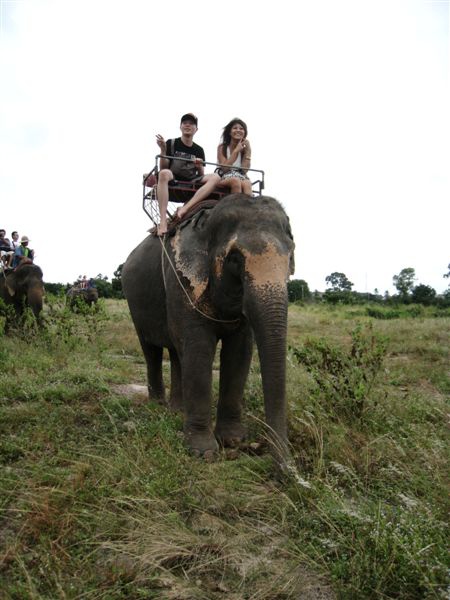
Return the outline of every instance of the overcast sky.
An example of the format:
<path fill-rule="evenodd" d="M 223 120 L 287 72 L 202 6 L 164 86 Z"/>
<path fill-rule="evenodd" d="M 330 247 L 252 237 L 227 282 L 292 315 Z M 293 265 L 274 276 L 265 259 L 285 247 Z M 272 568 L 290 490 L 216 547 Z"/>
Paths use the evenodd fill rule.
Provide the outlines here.
<path fill-rule="evenodd" d="M 156 153 L 155 133 L 178 137 L 181 114 L 194 111 L 200 121 L 195 141 L 205 148 L 207 160 L 214 161 L 222 127 L 236 115 L 247 122 L 252 148 L 252 166 L 266 172 L 266 193 L 280 199 L 291 219 L 296 245 L 296 278 L 306 279 L 311 289 L 326 289 L 325 277 L 335 271 L 344 272 L 359 292 L 393 290 L 392 277 L 406 267 L 415 267 L 417 280 L 442 292 L 449 282 L 443 276 L 450 261 L 449 234 L 450 177 L 449 0 L 285 0 L 171 1 L 63 0 L 0 0 L 0 226 L 29 236 L 46 281 L 68 283 L 80 274 L 109 276 L 143 238 L 151 223 L 141 207 L 143 173 L 152 167 Z"/>

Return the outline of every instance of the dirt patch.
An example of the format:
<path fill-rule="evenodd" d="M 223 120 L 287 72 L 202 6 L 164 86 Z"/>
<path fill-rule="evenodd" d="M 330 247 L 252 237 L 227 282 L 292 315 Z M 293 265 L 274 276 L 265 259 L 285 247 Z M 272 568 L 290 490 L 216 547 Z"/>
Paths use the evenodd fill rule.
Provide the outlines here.
<path fill-rule="evenodd" d="M 148 391 L 146 385 L 134 384 L 120 384 L 112 386 L 113 391 L 128 398 L 133 398 L 137 396 L 141 397 L 142 396 L 148 397 Z"/>

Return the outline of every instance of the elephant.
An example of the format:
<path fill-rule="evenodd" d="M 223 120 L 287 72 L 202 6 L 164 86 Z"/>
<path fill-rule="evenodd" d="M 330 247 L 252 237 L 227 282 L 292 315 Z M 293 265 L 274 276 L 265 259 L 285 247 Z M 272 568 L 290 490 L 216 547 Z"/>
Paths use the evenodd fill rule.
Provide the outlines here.
<path fill-rule="evenodd" d="M 213 456 L 219 445 L 236 447 L 247 436 L 242 420 L 244 387 L 249 371 L 255 337 L 260 361 L 266 420 L 277 462 L 287 455 L 287 427 L 285 387 L 287 319 L 287 281 L 294 268 L 294 242 L 288 218 L 280 203 L 269 196 L 252 197 L 241 194 L 232 194 L 222 199 L 211 210 L 204 210 L 176 228 L 174 234 L 160 238 L 150 235 L 131 252 L 122 269 L 122 286 L 146 361 L 149 399 L 165 405 L 165 392 L 162 375 L 163 348 L 168 348 L 171 367 L 170 408 L 184 412 L 184 437 L 186 446 L 197 456 Z M 212 367 L 219 339 L 221 341 L 219 394 L 216 423 L 213 431 L 211 417 Z"/>
<path fill-rule="evenodd" d="M 98 302 L 98 291 L 96 287 L 81 288 L 74 286 L 67 291 L 67 298 L 71 307 L 75 306 L 78 298 L 82 299 L 84 302 L 90 306 Z"/>
<path fill-rule="evenodd" d="M 0 297 L 8 304 L 14 305 L 16 314 L 20 315 L 23 311 L 24 305 L 28 305 L 37 319 L 39 317 L 43 307 L 44 286 L 43 281 L 43 273 L 40 267 L 30 262 L 23 262 L 11 272 L 0 274 Z"/>

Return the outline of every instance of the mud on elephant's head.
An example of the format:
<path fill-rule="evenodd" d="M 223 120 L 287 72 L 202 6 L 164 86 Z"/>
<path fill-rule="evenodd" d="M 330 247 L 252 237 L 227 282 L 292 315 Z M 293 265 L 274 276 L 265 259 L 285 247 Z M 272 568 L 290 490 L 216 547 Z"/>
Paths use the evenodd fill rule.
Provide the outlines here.
<path fill-rule="evenodd" d="M 18 266 L 13 272 L 8 274 L 5 279 L 5 285 L 3 295 L 6 301 L 15 305 L 17 312 L 19 312 L 23 309 L 24 300 L 32 310 L 36 317 L 39 315 L 42 309 L 44 292 L 43 273 L 40 267 L 34 264 L 29 263 L 25 263 Z"/>
<path fill-rule="evenodd" d="M 193 243 L 185 233 L 185 241 L 181 243 L 179 257 L 183 255 L 183 246 L 190 249 L 190 260 L 183 263 L 190 262 L 191 269 L 202 274 L 203 284 L 197 289 L 207 292 L 216 307 L 220 307 L 222 314 L 229 317 L 245 311 L 245 304 L 249 296 L 257 296 L 261 301 L 265 298 L 271 300 L 276 296 L 285 296 L 287 280 L 294 271 L 294 243 L 289 220 L 280 203 L 269 197 L 255 198 L 239 195 L 229 197 L 194 223 L 192 234 L 204 240 L 204 245 L 200 241 L 199 253 L 192 255 Z"/>

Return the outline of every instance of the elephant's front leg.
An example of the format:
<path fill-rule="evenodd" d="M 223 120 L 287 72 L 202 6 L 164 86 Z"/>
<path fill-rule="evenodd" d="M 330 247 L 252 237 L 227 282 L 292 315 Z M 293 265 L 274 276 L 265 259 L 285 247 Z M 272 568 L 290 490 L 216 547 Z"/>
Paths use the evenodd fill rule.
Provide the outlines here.
<path fill-rule="evenodd" d="M 224 446 L 236 446 L 246 437 L 246 429 L 242 422 L 243 394 L 251 362 L 253 342 L 253 338 L 250 326 L 232 336 L 222 339 L 220 374 L 220 387 L 215 434 L 218 441 Z"/>
<path fill-rule="evenodd" d="M 182 378 L 184 413 L 184 426 L 185 442 L 188 448 L 196 455 L 207 455 L 217 451 L 218 446 L 212 430 L 211 421 L 211 407 L 212 367 L 217 343 L 215 335 L 196 329 L 185 337 L 183 348 L 181 361 L 182 367 Z"/>

